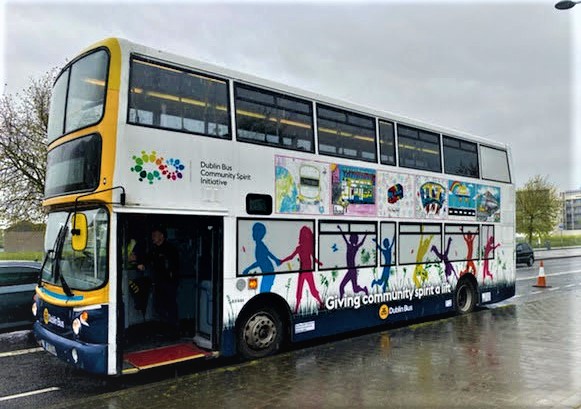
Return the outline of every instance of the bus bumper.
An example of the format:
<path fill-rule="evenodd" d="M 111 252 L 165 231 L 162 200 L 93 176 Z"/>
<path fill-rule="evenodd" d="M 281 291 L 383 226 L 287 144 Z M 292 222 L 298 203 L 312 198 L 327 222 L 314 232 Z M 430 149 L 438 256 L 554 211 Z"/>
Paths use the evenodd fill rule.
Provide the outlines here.
<path fill-rule="evenodd" d="M 107 374 L 107 344 L 90 344 L 68 339 L 49 331 L 45 328 L 37 321 L 34 324 L 33 328 L 35 336 L 40 346 L 48 352 L 62 360 L 80 369 L 97 374 Z"/>

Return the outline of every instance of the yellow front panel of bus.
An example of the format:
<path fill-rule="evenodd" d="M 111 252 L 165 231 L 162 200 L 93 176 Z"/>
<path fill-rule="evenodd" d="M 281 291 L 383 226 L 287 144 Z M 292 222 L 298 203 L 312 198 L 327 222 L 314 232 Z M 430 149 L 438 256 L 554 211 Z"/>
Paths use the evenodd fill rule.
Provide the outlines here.
<path fill-rule="evenodd" d="M 71 298 L 66 295 L 61 287 L 46 283 L 43 283 L 42 287 L 36 287 L 36 294 L 44 301 L 55 306 L 66 307 L 78 307 L 99 304 L 107 304 L 109 301 L 109 284 L 97 290 L 87 291 L 73 290 L 74 295 Z"/>

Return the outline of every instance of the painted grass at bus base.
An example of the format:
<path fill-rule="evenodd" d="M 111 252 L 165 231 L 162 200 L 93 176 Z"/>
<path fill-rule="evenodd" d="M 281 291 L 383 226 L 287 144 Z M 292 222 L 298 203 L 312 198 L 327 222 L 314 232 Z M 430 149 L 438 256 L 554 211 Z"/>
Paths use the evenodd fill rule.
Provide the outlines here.
<path fill-rule="evenodd" d="M 454 313 L 454 306 L 452 301 L 453 293 L 427 296 L 420 301 L 416 297 L 412 301 L 403 300 L 380 303 L 365 303 L 360 301 L 359 308 L 346 308 L 329 310 L 325 309 L 321 310 L 316 314 L 301 315 L 295 316 L 290 337 L 292 342 L 302 342 L 322 338 L 336 336 L 344 337 L 357 331 L 387 328 L 392 325 L 405 325 L 406 321 L 415 323 L 429 320 L 435 317 Z M 487 294 L 489 301 L 482 305 L 492 304 L 513 297 L 515 293 L 515 285 L 500 283 L 495 286 L 478 286 L 477 300 L 482 300 L 483 294 Z M 221 355 L 226 356 L 236 355 L 236 328 L 228 328 L 223 330 L 221 340 Z M 382 305 L 387 305 L 387 315 L 385 309 Z M 360 294 L 359 300 L 366 295 Z"/>

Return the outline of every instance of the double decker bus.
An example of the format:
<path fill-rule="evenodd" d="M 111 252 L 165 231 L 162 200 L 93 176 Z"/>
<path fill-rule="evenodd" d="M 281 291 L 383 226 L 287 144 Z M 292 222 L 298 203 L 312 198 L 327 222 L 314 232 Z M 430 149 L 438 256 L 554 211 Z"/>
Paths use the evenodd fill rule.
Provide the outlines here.
<path fill-rule="evenodd" d="M 469 313 L 478 305 L 498 302 L 515 294 L 515 193 L 511 178 L 509 148 L 500 143 L 329 98 L 112 37 L 90 47 L 66 64 L 54 85 L 50 111 L 47 172 L 44 206 L 48 213 L 45 247 L 46 255 L 33 306 L 35 336 L 44 349 L 72 365 L 92 373 L 118 375 L 182 361 L 236 355 L 251 359 L 273 354 L 287 342 L 295 342 L 449 312 Z M 165 284 L 146 260 L 154 249 L 151 233 L 155 226 L 176 253 L 175 294 L 179 334 L 167 330 L 158 289 Z"/>

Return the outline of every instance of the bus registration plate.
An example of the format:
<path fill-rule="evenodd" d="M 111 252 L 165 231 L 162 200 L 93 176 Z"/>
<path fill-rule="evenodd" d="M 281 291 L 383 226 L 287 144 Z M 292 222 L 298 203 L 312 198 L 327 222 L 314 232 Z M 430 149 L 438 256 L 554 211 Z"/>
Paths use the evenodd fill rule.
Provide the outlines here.
<path fill-rule="evenodd" d="M 55 346 L 45 341 L 43 341 L 43 347 L 46 351 L 55 356 L 57 355 Z"/>

